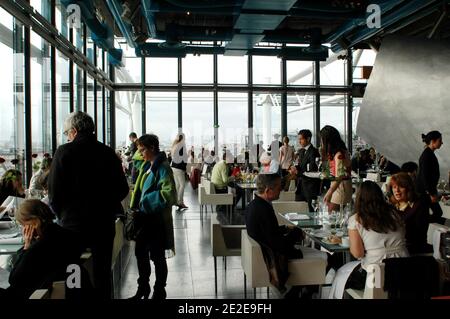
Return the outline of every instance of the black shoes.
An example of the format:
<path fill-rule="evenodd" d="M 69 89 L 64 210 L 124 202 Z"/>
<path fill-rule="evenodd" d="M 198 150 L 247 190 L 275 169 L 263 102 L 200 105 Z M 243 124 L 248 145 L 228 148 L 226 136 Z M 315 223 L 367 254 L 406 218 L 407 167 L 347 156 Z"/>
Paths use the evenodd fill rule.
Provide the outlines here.
<path fill-rule="evenodd" d="M 150 286 L 139 286 L 137 291 L 135 295 L 129 298 L 129 300 L 135 300 L 144 299 L 148 299 L 151 291 Z"/>
<path fill-rule="evenodd" d="M 165 288 L 155 288 L 154 286 L 154 291 L 152 297 L 152 299 L 157 300 L 162 300 L 166 299 L 166 293 Z"/>

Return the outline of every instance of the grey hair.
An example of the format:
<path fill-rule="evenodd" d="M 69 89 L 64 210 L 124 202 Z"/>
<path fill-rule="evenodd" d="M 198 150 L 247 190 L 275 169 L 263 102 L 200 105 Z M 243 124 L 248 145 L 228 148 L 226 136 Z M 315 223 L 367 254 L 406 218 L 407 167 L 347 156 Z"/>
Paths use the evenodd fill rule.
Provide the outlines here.
<path fill-rule="evenodd" d="M 271 173 L 267 174 L 259 173 L 256 179 L 256 185 L 258 194 L 263 194 L 266 188 L 273 189 L 274 189 L 275 186 L 278 180 L 282 180 L 279 174 L 275 174 Z"/>
<path fill-rule="evenodd" d="M 69 114 L 68 118 L 65 121 L 65 128 L 68 129 L 72 128 L 76 129 L 78 133 L 83 134 L 93 134 L 95 130 L 95 127 L 94 122 L 90 115 L 86 113 L 78 111 Z"/>

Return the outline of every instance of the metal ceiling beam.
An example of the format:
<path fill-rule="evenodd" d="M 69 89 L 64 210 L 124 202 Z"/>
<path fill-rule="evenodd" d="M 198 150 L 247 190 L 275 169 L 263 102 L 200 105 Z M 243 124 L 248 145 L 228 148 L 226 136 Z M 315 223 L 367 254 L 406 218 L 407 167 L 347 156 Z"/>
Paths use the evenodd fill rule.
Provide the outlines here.
<path fill-rule="evenodd" d="M 349 47 L 368 39 L 378 34 L 383 31 L 390 26 L 394 24 L 404 18 L 409 17 L 420 11 L 424 9 L 430 10 L 431 9 L 435 10 L 435 7 L 442 4 L 442 0 L 411 0 L 399 9 L 389 14 L 381 19 L 382 23 L 381 28 L 373 28 L 369 29 L 367 27 L 351 36 L 350 41 Z M 340 49 L 340 46 L 335 46 L 331 49 L 336 50 Z M 408 19 L 406 23 L 407 23 L 411 20 Z M 418 19 L 416 17 L 411 19 Z"/>
<path fill-rule="evenodd" d="M 351 32 L 356 28 L 366 25 L 366 20 L 369 14 L 365 13 L 358 18 L 353 19 L 345 23 L 332 33 L 325 37 L 324 43 L 335 43 L 339 39 Z M 379 3 L 381 11 L 381 15 L 391 10 L 406 0 L 388 0 L 381 3 Z"/>
<path fill-rule="evenodd" d="M 133 33 L 131 29 L 131 25 L 123 20 L 122 18 L 123 10 L 122 5 L 117 1 L 119 0 L 106 0 L 106 2 L 114 18 L 114 19 L 118 26 L 121 32 L 127 41 L 128 45 L 132 47 L 132 48 L 136 47 L 136 42 L 135 42 L 133 37 Z"/>

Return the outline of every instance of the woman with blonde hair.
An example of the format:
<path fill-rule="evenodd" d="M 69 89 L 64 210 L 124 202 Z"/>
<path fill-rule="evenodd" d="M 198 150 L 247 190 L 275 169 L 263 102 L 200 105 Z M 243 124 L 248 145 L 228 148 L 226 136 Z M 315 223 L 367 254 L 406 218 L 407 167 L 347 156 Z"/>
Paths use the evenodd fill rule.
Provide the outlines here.
<path fill-rule="evenodd" d="M 172 145 L 171 153 L 172 155 L 172 161 L 171 165 L 173 172 L 176 187 L 177 195 L 177 206 L 179 210 L 188 208 L 184 203 L 184 191 L 186 180 L 186 169 L 188 160 L 188 156 L 185 141 L 185 137 L 183 133 L 177 134 L 177 136 Z"/>
<path fill-rule="evenodd" d="M 289 139 L 286 135 L 283 139 L 283 144 L 280 149 L 279 160 L 280 165 L 282 170 L 282 177 L 283 177 L 289 174 L 289 169 L 294 159 L 294 149 L 293 147 L 289 145 Z"/>
<path fill-rule="evenodd" d="M 20 205 L 15 213 L 15 217 L 17 221 L 22 227 L 24 246 L 19 250 L 9 277 L 10 286 L 4 290 L 0 289 L 0 296 L 5 298 L 18 299 L 27 299 L 36 289 L 46 289 L 51 288 L 54 281 L 66 280 L 67 274 L 67 266 L 71 264 L 78 264 L 81 253 L 80 245 L 75 241 L 73 236 L 70 231 L 65 229 L 53 222 L 55 216 L 47 205 L 36 199 L 26 200 Z M 91 288 L 89 281 L 83 281 L 88 277 L 82 277 L 81 288 Z"/>

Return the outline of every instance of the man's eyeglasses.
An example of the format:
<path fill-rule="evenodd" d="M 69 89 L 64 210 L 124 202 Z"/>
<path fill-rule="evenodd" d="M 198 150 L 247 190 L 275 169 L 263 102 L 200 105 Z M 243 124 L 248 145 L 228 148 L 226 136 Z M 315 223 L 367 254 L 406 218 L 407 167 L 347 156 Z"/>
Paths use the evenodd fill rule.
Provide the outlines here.
<path fill-rule="evenodd" d="M 72 130 L 72 128 L 66 130 L 62 133 L 66 136 L 68 136 L 70 130 Z"/>

